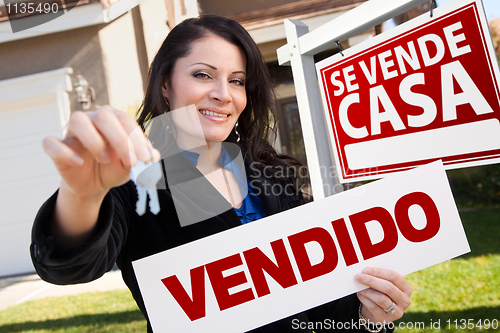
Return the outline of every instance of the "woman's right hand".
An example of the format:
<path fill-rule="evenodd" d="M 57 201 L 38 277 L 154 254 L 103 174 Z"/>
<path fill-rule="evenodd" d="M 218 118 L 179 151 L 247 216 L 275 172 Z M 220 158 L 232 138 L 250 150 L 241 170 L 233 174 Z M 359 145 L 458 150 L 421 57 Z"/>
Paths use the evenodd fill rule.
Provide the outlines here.
<path fill-rule="evenodd" d="M 62 178 L 62 186 L 66 186 L 77 197 L 83 199 L 106 193 L 110 188 L 121 185 L 128 181 L 131 166 L 135 164 L 138 159 L 147 163 L 153 158 L 159 161 L 159 152 L 152 148 L 151 144 L 145 136 L 135 120 L 128 114 L 108 106 L 104 106 L 93 112 L 82 112 L 78 111 L 71 114 L 66 137 L 62 141 L 54 137 L 48 137 L 43 140 L 43 147 L 46 153 L 50 156 Z"/>
<path fill-rule="evenodd" d="M 113 187 L 120 186 L 129 180 L 130 169 L 139 159 L 147 164 L 151 159 L 160 160 L 160 153 L 154 149 L 135 120 L 128 114 L 108 106 L 104 106 L 93 112 L 73 112 L 70 117 L 66 137 L 62 141 L 54 137 L 48 137 L 43 140 L 43 148 L 53 161 L 62 179 L 55 208 L 53 229 L 56 240 L 61 243 L 70 244 L 84 240 L 88 237 L 96 223 L 101 203 L 108 191 Z"/>

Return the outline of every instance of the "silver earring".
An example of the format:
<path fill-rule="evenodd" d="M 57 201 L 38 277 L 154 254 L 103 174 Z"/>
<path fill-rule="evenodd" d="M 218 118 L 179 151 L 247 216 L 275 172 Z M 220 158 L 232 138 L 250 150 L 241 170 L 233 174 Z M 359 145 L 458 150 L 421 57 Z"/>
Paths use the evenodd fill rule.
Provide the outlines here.
<path fill-rule="evenodd" d="M 170 108 L 168 99 L 165 97 L 164 96 L 165 103 L 168 109 Z"/>
<path fill-rule="evenodd" d="M 237 138 L 236 142 L 238 143 L 239 141 L 240 143 L 241 137 L 238 131 L 237 130 L 238 125 L 238 121 L 237 121 L 234 128 L 235 132 L 236 136 L 237 134 Z"/>
<path fill-rule="evenodd" d="M 166 121 L 167 125 L 166 128 L 168 133 L 172 133 L 172 131 L 170 127 L 171 121 L 171 113 L 167 111 L 169 111 L 170 110 L 166 110 L 164 114 L 166 117 Z M 167 98 L 164 98 L 167 106 L 167 109 L 169 109 L 169 104 Z"/>

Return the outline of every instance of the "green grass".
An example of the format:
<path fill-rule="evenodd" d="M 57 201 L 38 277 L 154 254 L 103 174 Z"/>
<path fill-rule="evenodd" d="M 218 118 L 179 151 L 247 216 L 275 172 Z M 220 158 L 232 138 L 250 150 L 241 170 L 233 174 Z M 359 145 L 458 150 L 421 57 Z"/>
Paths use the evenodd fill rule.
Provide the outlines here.
<path fill-rule="evenodd" d="M 399 332 L 500 332 L 500 208 L 485 208 L 460 213 L 472 251 L 468 254 L 412 274 L 406 277 L 413 287 L 412 304 L 402 319 L 397 322 L 395 326 L 421 323 L 426 327 L 422 329 L 398 329 Z M 123 332 L 146 332 L 146 323 L 127 289 L 120 291 L 101 292 L 32 301 L 9 308 L 0 312 L 0 333 L 27 332 L 53 333 L 70 332 L 80 333 Z M 460 329 L 461 320 L 473 319 L 473 324 L 484 323 L 485 319 L 498 321 L 498 329 L 486 329 L 484 325 L 473 329 Z M 435 325 L 435 329 L 430 327 L 431 323 Z M 439 330 L 436 323 L 440 324 Z"/>
<path fill-rule="evenodd" d="M 401 320 L 396 323 L 396 328 L 400 321 L 403 326 L 412 323 L 415 328 L 417 322 L 425 324 L 425 329 L 397 329 L 401 332 L 443 332 L 447 331 L 462 332 L 500 332 L 500 208 L 485 208 L 476 210 L 461 212 L 461 216 L 471 249 L 470 253 L 460 257 L 408 275 L 407 279 L 413 288 L 413 293 L 411 298 L 412 304 Z M 480 319 L 483 324 L 485 319 L 498 321 L 498 329 L 480 327 L 460 329 L 464 326 L 461 320 L 473 319 L 473 323 L 478 324 Z M 437 329 L 436 322 L 440 324 L 441 329 Z M 435 329 L 430 327 L 432 321 Z"/>
<path fill-rule="evenodd" d="M 95 292 L 56 298 L 48 298 L 24 303 L 4 310 L 0 312 L 0 333 L 28 332 L 33 333 L 60 333 L 64 332 L 75 333 L 85 333 L 118 332 L 129 333 L 146 331 L 146 322 L 128 290 L 117 290 L 106 292 Z"/>

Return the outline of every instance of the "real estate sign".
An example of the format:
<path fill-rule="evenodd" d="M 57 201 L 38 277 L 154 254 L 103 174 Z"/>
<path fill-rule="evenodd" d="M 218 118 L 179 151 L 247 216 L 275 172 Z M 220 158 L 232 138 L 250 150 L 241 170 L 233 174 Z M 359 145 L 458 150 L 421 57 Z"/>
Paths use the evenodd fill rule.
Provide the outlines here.
<path fill-rule="evenodd" d="M 341 181 L 345 182 L 377 178 L 387 174 L 412 168 L 441 158 L 446 168 L 455 168 L 500 162 L 500 104 L 498 63 L 492 44 L 481 0 L 455 0 L 435 10 L 433 18 L 427 13 L 368 41 L 318 63 L 317 68 L 327 121 Z"/>

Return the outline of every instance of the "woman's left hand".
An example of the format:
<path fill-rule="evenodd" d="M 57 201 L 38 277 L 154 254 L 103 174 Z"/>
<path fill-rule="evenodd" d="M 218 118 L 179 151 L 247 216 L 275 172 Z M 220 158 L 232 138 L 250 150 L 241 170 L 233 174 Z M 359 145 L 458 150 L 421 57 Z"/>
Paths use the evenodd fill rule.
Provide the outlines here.
<path fill-rule="evenodd" d="M 412 292 L 412 288 L 401 274 L 390 270 L 370 267 L 364 269 L 362 273 L 356 275 L 356 281 L 369 287 L 369 288 L 357 293 L 357 295 L 362 304 L 362 314 L 374 323 L 387 323 L 392 322 L 402 317 L 405 310 L 410 306 L 410 296 Z M 391 307 L 394 310 L 391 312 Z"/>

